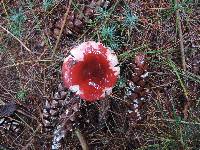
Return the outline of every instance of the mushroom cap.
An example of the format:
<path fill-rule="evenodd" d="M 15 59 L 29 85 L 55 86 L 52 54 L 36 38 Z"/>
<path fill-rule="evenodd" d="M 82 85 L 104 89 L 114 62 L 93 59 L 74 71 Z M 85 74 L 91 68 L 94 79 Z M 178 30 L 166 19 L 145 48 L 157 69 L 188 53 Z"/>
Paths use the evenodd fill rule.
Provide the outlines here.
<path fill-rule="evenodd" d="M 65 58 L 62 68 L 62 74 L 64 85 L 68 88 L 73 92 L 74 92 L 78 95 L 83 99 L 91 102 L 103 98 L 107 95 L 109 95 L 112 91 L 112 89 L 116 82 L 119 74 L 120 73 L 120 69 L 118 65 L 118 60 L 116 55 L 113 51 L 108 48 L 106 48 L 103 44 L 99 42 L 97 43 L 93 41 L 89 41 L 83 43 L 76 47 L 71 50 L 69 56 Z"/>

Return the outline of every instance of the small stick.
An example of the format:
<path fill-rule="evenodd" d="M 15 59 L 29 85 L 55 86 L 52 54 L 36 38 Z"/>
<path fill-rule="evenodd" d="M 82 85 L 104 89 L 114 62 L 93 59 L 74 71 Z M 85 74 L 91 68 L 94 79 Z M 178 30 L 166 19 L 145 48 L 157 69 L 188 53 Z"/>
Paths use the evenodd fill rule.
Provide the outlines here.
<path fill-rule="evenodd" d="M 1 28 L 9 34 L 19 42 L 28 52 L 32 53 L 30 49 L 18 38 L 8 30 L 2 26 L 0 24 L 0 28 Z"/>
<path fill-rule="evenodd" d="M 48 59 L 44 60 L 32 60 L 28 61 L 18 62 L 14 64 L 6 66 L 1 67 L 0 70 L 10 68 L 11 67 L 15 67 L 21 65 L 25 65 L 30 63 L 34 63 L 45 62 L 52 62 L 52 60 Z"/>
<path fill-rule="evenodd" d="M 75 131 L 75 132 L 80 142 L 81 146 L 83 150 L 89 150 L 87 143 L 84 136 L 81 134 L 81 133 L 78 129 L 76 130 Z"/>
<path fill-rule="evenodd" d="M 186 71 L 186 65 L 185 54 L 184 50 L 183 37 L 182 29 L 181 24 L 181 20 L 179 10 L 176 10 L 176 14 L 178 26 L 179 37 L 180 45 L 181 54 L 182 66 L 183 70 Z M 176 3 L 178 3 L 178 0 L 176 0 Z"/>
<path fill-rule="evenodd" d="M 177 24 L 178 22 L 179 37 L 180 47 L 181 53 L 182 67 L 185 72 L 187 68 L 186 67 L 185 53 L 184 51 L 183 36 L 181 24 L 181 20 L 180 16 L 179 9 L 176 10 Z M 188 116 L 188 112 L 190 105 L 190 101 L 187 94 L 185 94 L 186 102 L 184 106 L 184 108 L 183 112 L 185 120 Z M 176 4 L 178 4 L 179 0 L 176 0 Z"/>
<path fill-rule="evenodd" d="M 61 38 L 62 33 L 64 29 L 67 19 L 67 15 L 68 16 L 72 1 L 73 0 L 70 0 L 69 3 L 68 7 L 64 16 L 64 20 L 62 24 L 61 29 L 59 33 L 59 35 L 57 39 L 55 47 L 53 49 L 53 53 L 51 58 L 53 59 L 54 56 L 56 52 L 56 50 L 58 46 L 59 42 Z"/>

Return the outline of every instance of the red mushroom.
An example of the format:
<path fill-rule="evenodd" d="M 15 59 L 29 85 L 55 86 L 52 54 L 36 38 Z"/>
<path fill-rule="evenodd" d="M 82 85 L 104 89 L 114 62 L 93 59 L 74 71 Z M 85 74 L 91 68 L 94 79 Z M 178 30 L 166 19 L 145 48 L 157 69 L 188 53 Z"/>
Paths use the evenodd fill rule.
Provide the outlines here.
<path fill-rule="evenodd" d="M 65 86 L 78 95 L 83 99 L 91 102 L 103 98 L 107 95 L 109 95 L 112 91 L 112 89 L 116 82 L 120 71 L 120 69 L 118 65 L 118 60 L 116 55 L 113 51 L 108 48 L 104 47 L 102 43 L 99 42 L 97 43 L 93 41 L 87 41 L 89 42 L 85 42 L 78 46 L 74 48 L 70 51 L 70 55 L 66 58 L 65 59 L 62 68 L 62 73 L 64 84 Z"/>

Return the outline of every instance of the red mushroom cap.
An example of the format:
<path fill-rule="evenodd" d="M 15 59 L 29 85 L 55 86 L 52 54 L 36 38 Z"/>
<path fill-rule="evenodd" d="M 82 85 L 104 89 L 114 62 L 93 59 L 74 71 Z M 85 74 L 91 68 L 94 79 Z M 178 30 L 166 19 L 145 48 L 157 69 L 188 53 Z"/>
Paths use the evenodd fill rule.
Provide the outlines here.
<path fill-rule="evenodd" d="M 87 41 L 89 42 L 85 42 L 78 46 L 74 48 L 70 51 L 70 55 L 66 58 L 65 59 L 62 68 L 62 73 L 64 84 L 67 88 L 68 88 L 73 92 L 74 92 L 81 97 L 80 98 L 84 99 L 91 102 L 103 98 L 107 95 L 108 95 L 112 92 L 112 88 L 115 84 L 117 80 L 120 70 L 119 66 L 117 66 L 118 64 L 118 60 L 116 54 L 108 48 L 104 47 L 102 43 L 97 43 L 93 41 Z"/>

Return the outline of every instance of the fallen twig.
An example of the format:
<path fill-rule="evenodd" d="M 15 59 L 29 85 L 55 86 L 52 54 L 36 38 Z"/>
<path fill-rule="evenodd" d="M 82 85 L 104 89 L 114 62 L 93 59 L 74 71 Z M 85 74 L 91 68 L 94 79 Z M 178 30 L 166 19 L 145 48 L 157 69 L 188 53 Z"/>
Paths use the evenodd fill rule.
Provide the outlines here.
<path fill-rule="evenodd" d="M 77 129 L 76 131 L 75 129 L 75 132 L 80 142 L 81 146 L 83 150 L 89 150 L 87 143 L 84 136 L 83 136 L 81 132 Z"/>
<path fill-rule="evenodd" d="M 45 60 L 32 60 L 28 61 L 18 62 L 14 64 L 6 66 L 0 68 L 0 70 L 5 69 L 12 67 L 16 67 L 16 66 L 28 64 L 32 63 L 45 62 L 50 62 L 53 60 L 47 59 Z"/>
<path fill-rule="evenodd" d="M 0 25 L 0 27 L 14 38 L 25 48 L 28 52 L 32 53 L 30 49 L 18 38 L 8 30 L 7 29 Z"/>
<path fill-rule="evenodd" d="M 67 19 L 67 15 L 68 16 L 72 1 L 73 0 L 69 0 L 69 4 L 65 14 L 64 17 L 64 21 L 63 21 L 59 35 L 57 39 L 55 47 L 53 49 L 52 57 L 50 58 L 53 58 L 56 52 L 56 50 L 58 46 L 59 42 L 61 38 L 62 33 L 64 29 Z"/>
<path fill-rule="evenodd" d="M 183 37 L 182 29 L 181 24 L 181 20 L 179 11 L 181 10 L 177 9 L 176 11 L 176 15 L 178 26 L 179 37 L 180 47 L 181 54 L 182 66 L 183 70 L 186 71 L 186 65 L 185 54 L 184 50 Z M 176 3 L 178 3 L 178 0 L 176 0 Z"/>
<path fill-rule="evenodd" d="M 183 40 L 183 36 L 181 24 L 180 11 L 178 8 L 176 11 L 176 15 L 178 26 L 179 37 L 180 49 L 181 53 L 182 67 L 185 72 L 187 68 L 186 67 L 185 53 L 184 48 Z M 188 116 L 188 112 L 190 105 L 190 101 L 188 97 L 188 94 L 185 94 L 186 102 L 184 106 L 183 115 L 184 113 L 184 115 L 185 120 Z M 176 4 L 178 4 L 179 0 L 176 0 Z"/>

